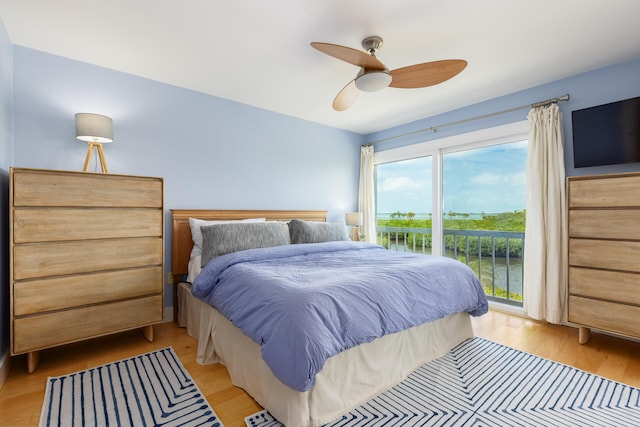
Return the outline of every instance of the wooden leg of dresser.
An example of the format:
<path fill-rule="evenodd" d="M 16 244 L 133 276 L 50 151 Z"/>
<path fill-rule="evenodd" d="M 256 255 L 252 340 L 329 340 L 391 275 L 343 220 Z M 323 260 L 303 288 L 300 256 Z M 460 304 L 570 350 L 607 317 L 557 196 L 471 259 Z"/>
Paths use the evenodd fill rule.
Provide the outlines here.
<path fill-rule="evenodd" d="M 154 338 L 153 329 L 153 325 L 148 325 L 143 328 L 143 334 L 146 339 L 150 342 L 153 342 Z"/>
<path fill-rule="evenodd" d="M 27 369 L 28 373 L 32 373 L 37 369 L 39 361 L 39 357 L 40 353 L 39 351 L 35 351 L 27 353 Z"/>
<path fill-rule="evenodd" d="M 591 330 L 590 328 L 582 327 L 583 326 L 579 327 L 579 335 L 578 339 L 580 344 L 586 344 L 589 340 L 591 336 Z"/>

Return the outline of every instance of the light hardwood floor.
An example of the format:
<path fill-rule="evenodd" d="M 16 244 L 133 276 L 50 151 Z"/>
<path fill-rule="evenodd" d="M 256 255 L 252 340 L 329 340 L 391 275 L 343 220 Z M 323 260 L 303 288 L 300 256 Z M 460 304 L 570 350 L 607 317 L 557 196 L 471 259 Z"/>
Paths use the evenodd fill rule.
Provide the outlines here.
<path fill-rule="evenodd" d="M 14 357 L 7 380 L 0 390 L 0 426 L 34 426 L 38 424 L 47 376 L 58 376 L 165 347 L 172 346 L 226 427 L 242 427 L 244 417 L 260 410 L 259 406 L 241 390 L 231 385 L 226 369 L 219 365 L 200 366 L 194 361 L 198 344 L 173 322 L 155 326 L 155 339 L 153 343 L 146 342 L 140 331 L 132 331 L 42 351 L 39 368 L 32 374 L 26 374 L 26 356 Z M 491 310 L 487 315 L 472 319 L 476 335 L 630 385 L 640 388 L 640 342 L 594 333 L 588 345 L 579 345 L 577 337 L 577 329 L 537 322 Z"/>

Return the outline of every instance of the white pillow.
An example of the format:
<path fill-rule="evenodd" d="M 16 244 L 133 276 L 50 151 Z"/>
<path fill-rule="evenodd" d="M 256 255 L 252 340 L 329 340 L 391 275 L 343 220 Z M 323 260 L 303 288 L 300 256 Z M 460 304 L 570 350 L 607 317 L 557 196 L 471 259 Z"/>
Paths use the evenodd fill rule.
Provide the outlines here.
<path fill-rule="evenodd" d="M 188 271 L 187 282 L 192 283 L 195 279 L 200 273 L 202 268 L 201 267 L 201 255 L 197 255 L 190 259 L 188 265 Z"/>
<path fill-rule="evenodd" d="M 197 256 L 201 255 L 202 251 L 202 238 L 201 227 L 209 225 L 218 224 L 241 222 L 265 222 L 266 218 L 252 218 L 240 220 L 202 220 L 194 218 L 189 218 L 189 223 L 191 230 L 192 239 L 194 244 L 190 256 L 190 260 Z"/>

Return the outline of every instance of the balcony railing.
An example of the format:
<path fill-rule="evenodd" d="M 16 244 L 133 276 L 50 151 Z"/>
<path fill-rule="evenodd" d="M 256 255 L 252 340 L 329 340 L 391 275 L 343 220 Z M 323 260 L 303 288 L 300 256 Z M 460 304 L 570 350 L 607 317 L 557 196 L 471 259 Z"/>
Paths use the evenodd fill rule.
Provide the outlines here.
<path fill-rule="evenodd" d="M 443 230 L 444 240 L 444 255 L 463 262 L 472 268 L 480 280 L 489 300 L 522 307 L 523 293 L 523 278 L 524 242 L 525 234 L 520 232 L 488 231 L 482 230 Z M 428 254 L 432 254 L 432 230 L 428 228 L 395 227 L 379 226 L 377 230 L 377 242 L 390 250 Z"/>

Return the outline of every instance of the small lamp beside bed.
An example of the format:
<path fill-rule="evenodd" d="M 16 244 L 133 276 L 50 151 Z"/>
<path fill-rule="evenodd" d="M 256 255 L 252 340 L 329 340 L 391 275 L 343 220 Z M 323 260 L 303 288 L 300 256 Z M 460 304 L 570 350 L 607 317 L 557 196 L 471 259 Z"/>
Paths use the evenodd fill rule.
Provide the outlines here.
<path fill-rule="evenodd" d="M 346 213 L 346 224 L 351 227 L 350 233 L 350 237 L 352 241 L 360 241 L 361 237 L 359 228 L 363 223 L 363 214 L 360 212 L 353 212 L 351 213 Z"/>

